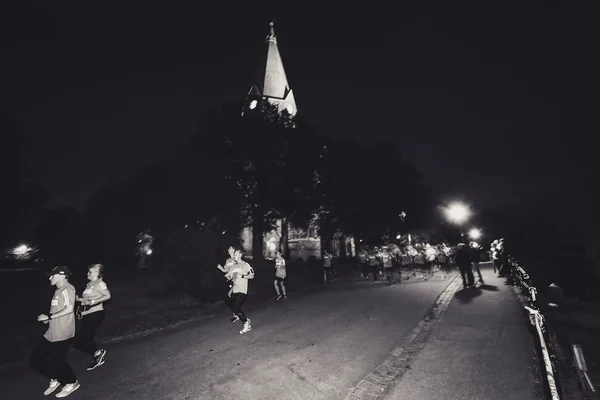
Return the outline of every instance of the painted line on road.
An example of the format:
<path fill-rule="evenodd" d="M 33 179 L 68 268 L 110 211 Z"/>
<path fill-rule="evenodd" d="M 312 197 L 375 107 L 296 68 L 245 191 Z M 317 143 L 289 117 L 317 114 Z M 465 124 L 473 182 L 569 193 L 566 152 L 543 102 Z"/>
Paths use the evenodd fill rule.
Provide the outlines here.
<path fill-rule="evenodd" d="M 404 373 L 408 368 L 420 350 L 425 344 L 428 338 L 442 318 L 450 303 L 455 293 L 462 284 L 459 273 L 450 283 L 447 287 L 438 297 L 410 334 L 402 340 L 400 344 L 394 347 L 382 363 L 366 376 L 355 386 L 349 389 L 345 400 L 384 399 L 395 386 Z"/>

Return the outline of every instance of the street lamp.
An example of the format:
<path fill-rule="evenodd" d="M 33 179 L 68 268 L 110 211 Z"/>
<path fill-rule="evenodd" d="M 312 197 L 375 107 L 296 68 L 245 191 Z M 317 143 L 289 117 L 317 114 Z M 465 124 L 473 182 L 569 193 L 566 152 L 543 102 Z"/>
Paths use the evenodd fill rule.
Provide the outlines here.
<path fill-rule="evenodd" d="M 451 222 L 458 224 L 460 229 L 461 239 L 464 235 L 462 229 L 462 223 L 466 221 L 470 217 L 471 213 L 468 207 L 461 203 L 457 202 L 451 204 L 447 207 L 445 209 L 446 218 Z"/>
<path fill-rule="evenodd" d="M 476 240 L 480 238 L 482 234 L 481 230 L 476 228 L 472 228 L 469 232 L 469 237 L 472 239 Z"/>

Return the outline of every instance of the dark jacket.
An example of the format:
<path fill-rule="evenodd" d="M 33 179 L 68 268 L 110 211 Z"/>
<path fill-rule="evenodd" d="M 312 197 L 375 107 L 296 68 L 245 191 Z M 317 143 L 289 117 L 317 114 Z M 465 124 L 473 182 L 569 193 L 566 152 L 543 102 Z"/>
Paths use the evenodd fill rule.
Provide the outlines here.
<path fill-rule="evenodd" d="M 456 264 L 460 267 L 469 267 L 471 262 L 471 255 L 469 249 L 468 249 L 464 247 L 458 249 L 456 255 Z"/>
<path fill-rule="evenodd" d="M 470 253 L 471 261 L 473 262 L 477 262 L 477 263 L 481 262 L 482 249 L 479 247 L 477 248 L 470 248 Z"/>

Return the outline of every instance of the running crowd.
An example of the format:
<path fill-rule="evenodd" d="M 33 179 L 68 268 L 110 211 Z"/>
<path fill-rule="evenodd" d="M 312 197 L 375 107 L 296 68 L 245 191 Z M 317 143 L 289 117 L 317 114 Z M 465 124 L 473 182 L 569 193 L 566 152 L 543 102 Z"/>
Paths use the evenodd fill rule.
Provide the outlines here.
<path fill-rule="evenodd" d="M 56 397 L 63 399 L 78 389 L 80 384 L 66 358 L 71 341 L 75 348 L 92 356 L 92 362 L 86 369 L 90 371 L 104 364 L 107 352 L 96 344 L 95 335 L 105 316 L 103 303 L 112 297 L 103 278 L 105 267 L 101 264 L 89 265 L 87 275 L 88 283 L 80 297 L 69 280 L 71 271 L 65 266 L 57 266 L 48 273 L 50 284 L 56 287 L 48 314 L 40 314 L 36 320 L 48 325 L 47 330 L 31 354 L 30 359 L 31 367 L 49 380 L 49 385 L 43 395 L 50 395 L 62 386 Z M 478 274 L 478 283 L 484 284 L 479 264 L 486 252 L 475 241 L 467 245 L 462 242 L 452 248 L 444 243 L 435 246 L 427 243 L 411 245 L 362 246 L 357 254 L 358 264 L 362 279 L 368 280 L 371 275 L 375 283 L 384 275 L 390 285 L 402 282 L 403 270 L 407 280 L 420 273 L 426 281 L 438 270 L 442 272 L 442 279 L 448 279 L 454 266 L 458 266 L 465 288 L 475 286 L 474 273 Z M 223 266 L 219 264 L 217 268 L 222 272 L 229 287 L 227 295 L 229 306 L 233 313 L 230 322 L 240 321 L 243 325 L 239 333 L 244 334 L 252 330 L 251 322 L 242 309 L 248 294 L 248 281 L 255 278 L 255 271 L 242 257 L 242 251 L 231 246 L 228 250 L 229 257 Z M 279 251 L 275 258 L 273 284 L 278 300 L 287 300 L 286 284 L 286 261 Z M 494 272 L 501 276 L 506 276 L 508 270 L 503 238 L 493 242 L 488 253 L 493 262 Z M 323 251 L 323 281 L 325 285 L 337 278 L 332 253 Z M 76 319 L 81 321 L 76 331 Z"/>

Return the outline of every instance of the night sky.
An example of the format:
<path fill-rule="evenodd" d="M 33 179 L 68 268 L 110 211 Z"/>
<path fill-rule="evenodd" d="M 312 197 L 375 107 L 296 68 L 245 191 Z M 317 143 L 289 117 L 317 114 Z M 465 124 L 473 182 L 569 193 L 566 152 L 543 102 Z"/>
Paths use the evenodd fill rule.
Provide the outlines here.
<path fill-rule="evenodd" d="M 209 7 L 198 1 L 178 5 L 167 2 L 81 2 L 45 1 L 0 12 L 2 63 L 0 67 L 0 110 L 19 121 L 28 139 L 36 178 L 52 193 L 51 205 L 71 204 L 79 207 L 95 186 L 109 178 L 125 178 L 151 160 L 167 155 L 192 132 L 202 111 L 221 102 L 246 96 L 265 44 L 270 10 L 276 18 L 275 28 L 288 78 L 300 111 L 326 135 L 353 138 L 366 143 L 381 140 L 397 141 L 405 158 L 415 163 L 441 200 L 463 199 L 477 209 L 489 208 L 540 213 L 578 222 L 589 222 L 598 215 L 597 146 L 592 127 L 592 72 L 597 73 L 592 14 L 589 10 L 564 9 L 556 3 L 523 1 L 495 9 L 402 7 L 367 9 L 369 2 L 336 10 L 299 9 L 299 3 L 268 8 Z"/>

